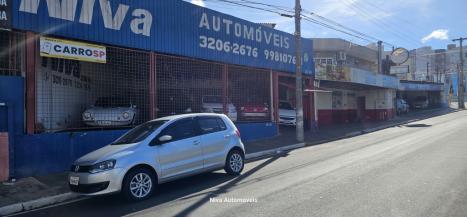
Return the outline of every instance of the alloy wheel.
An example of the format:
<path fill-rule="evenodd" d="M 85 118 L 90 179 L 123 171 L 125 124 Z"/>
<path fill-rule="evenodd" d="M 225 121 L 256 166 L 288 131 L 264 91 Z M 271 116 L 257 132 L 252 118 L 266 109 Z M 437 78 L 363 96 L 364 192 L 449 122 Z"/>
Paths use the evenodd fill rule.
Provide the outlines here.
<path fill-rule="evenodd" d="M 151 178 L 148 174 L 144 173 L 136 173 L 138 174 L 134 175 L 130 182 L 130 191 L 133 196 L 137 198 L 143 198 L 145 197 L 151 192 L 153 183 Z"/>
<path fill-rule="evenodd" d="M 236 173 L 240 172 L 243 166 L 243 160 L 242 156 L 238 153 L 233 153 L 230 158 L 229 163 L 231 170 Z"/>

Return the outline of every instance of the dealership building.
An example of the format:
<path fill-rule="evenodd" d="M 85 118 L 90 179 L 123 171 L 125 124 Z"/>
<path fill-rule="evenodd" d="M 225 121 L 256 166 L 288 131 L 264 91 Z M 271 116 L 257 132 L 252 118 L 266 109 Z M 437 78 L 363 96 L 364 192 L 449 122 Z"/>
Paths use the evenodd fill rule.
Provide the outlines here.
<path fill-rule="evenodd" d="M 85 1 L 9 0 L 1 10 L 6 12 L 8 19 L 0 23 L 0 140 L 1 158 L 0 179 L 45 174 L 67 170 L 72 161 L 86 153 L 108 144 L 131 127 L 149 120 L 173 114 L 196 112 L 207 112 L 225 113 L 235 122 L 245 142 L 276 136 L 279 132 L 279 102 L 285 101 L 294 102 L 295 41 L 293 35 L 182 1 L 109 0 Z M 302 66 L 305 88 L 312 89 L 314 72 L 313 53 L 313 42 L 309 39 L 302 39 Z M 310 123 L 313 115 L 312 94 L 304 92 L 305 122 Z M 213 102 L 221 107 L 212 107 Z"/>
<path fill-rule="evenodd" d="M 113 141 L 134 126 L 153 119 L 175 114 L 205 112 L 224 113 L 236 124 L 245 143 L 290 133 L 293 127 L 279 129 L 279 123 L 292 123 L 296 120 L 292 112 L 295 102 L 295 36 L 273 29 L 271 25 L 257 24 L 178 0 L 149 1 L 145 0 L 69 0 L 7 0 L 0 3 L 0 181 L 13 177 L 22 177 L 67 171 L 74 160 Z M 402 81 L 390 74 L 378 73 L 378 51 L 340 39 L 308 39 L 302 38 L 303 101 L 304 123 L 306 128 L 363 121 L 382 121 L 395 117 L 396 97 L 411 98 L 424 93 L 435 103 L 442 101 L 442 84 Z M 287 117 L 280 110 L 287 107 L 289 111 Z"/>

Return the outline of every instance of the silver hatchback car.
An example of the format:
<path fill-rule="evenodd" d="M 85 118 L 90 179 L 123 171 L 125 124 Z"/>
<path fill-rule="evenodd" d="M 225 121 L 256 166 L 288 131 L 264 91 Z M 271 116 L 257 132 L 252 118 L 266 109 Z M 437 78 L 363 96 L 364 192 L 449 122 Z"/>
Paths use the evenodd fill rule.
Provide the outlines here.
<path fill-rule="evenodd" d="M 88 195 L 97 195 L 120 192 L 130 200 L 141 200 L 149 198 L 158 184 L 192 175 L 224 168 L 227 173 L 233 175 L 239 175 L 243 169 L 245 150 L 238 130 L 229 118 L 222 114 L 207 114 L 201 113 L 170 116 L 153 120 L 140 125 L 132 129 L 112 143 L 102 148 L 87 154 L 75 161 L 69 174 L 69 186 L 72 191 Z"/>

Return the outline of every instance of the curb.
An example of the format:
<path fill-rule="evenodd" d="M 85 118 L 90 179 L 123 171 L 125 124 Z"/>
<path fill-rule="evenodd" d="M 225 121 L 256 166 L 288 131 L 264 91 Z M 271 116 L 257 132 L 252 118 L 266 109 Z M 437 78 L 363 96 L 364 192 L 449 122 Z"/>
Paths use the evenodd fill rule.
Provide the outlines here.
<path fill-rule="evenodd" d="M 307 145 L 304 143 L 298 143 L 296 144 L 290 145 L 268 150 L 257 152 L 252 153 L 248 154 L 245 155 L 245 159 L 248 161 L 252 161 L 252 159 L 259 158 L 263 157 L 277 154 L 282 152 L 300 148 L 304 147 Z"/>
<path fill-rule="evenodd" d="M 79 198 L 81 196 L 80 195 L 68 192 L 69 193 L 65 193 L 48 197 L 46 197 L 30 201 L 18 203 L 6 206 L 0 208 L 0 216 L 4 216 L 35 209 L 54 204 Z"/>

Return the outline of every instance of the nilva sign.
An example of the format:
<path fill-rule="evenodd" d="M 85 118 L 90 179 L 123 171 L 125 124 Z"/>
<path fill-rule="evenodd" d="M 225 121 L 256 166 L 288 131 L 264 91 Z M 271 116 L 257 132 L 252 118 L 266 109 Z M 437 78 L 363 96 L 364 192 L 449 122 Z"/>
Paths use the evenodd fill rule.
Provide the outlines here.
<path fill-rule="evenodd" d="M 101 17 L 105 28 L 113 30 L 121 30 L 123 22 L 127 16 L 131 16 L 130 29 L 135 34 L 140 34 L 146 36 L 150 36 L 150 31 L 152 23 L 152 15 L 148 10 L 137 8 L 130 11 L 130 6 L 125 4 L 119 4 L 117 8 L 112 9 L 111 4 L 109 0 L 99 0 L 98 5 Z M 78 11 L 78 0 L 47 0 L 47 10 L 49 17 L 89 25 L 93 25 L 93 16 L 96 5 L 96 0 L 82 0 L 79 14 Z M 38 14 L 41 0 L 20 0 L 19 11 L 22 12 L 34 14 Z"/>
<path fill-rule="evenodd" d="M 11 29 L 11 23 L 12 25 L 11 18 L 11 0 L 0 0 L 0 29 Z"/>
<path fill-rule="evenodd" d="M 241 65 L 287 72 L 294 72 L 296 60 L 294 35 L 205 8 L 180 0 L 18 0 L 13 2 L 13 27 L 17 29 L 34 32 L 44 35 L 50 34 L 72 39 L 132 48 L 231 64 Z M 305 74 L 313 74 L 314 68 L 312 53 L 313 48 L 311 39 L 302 39 L 302 69 Z"/>

